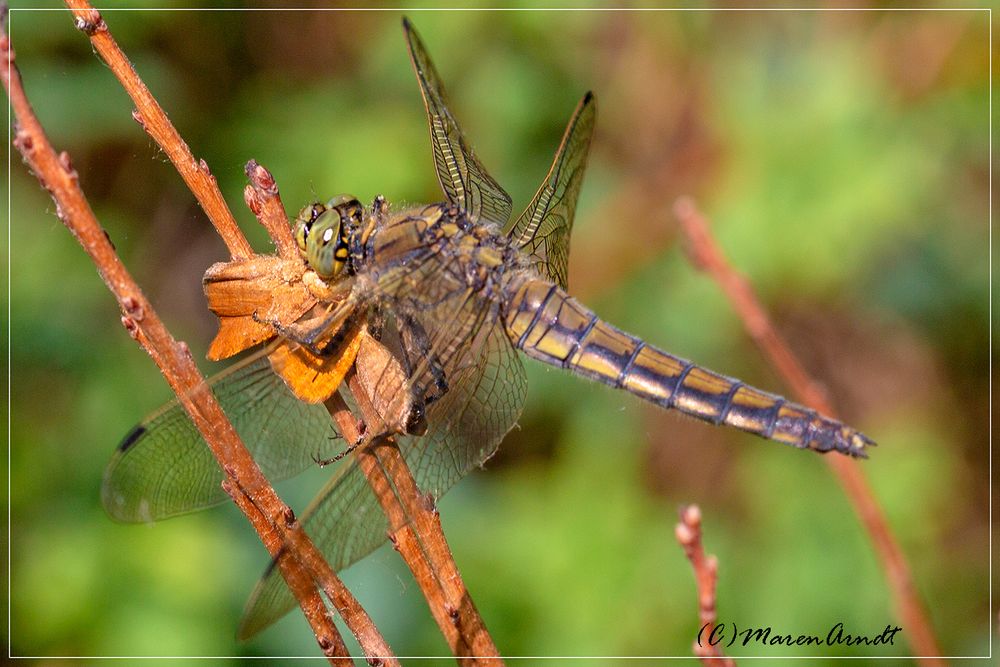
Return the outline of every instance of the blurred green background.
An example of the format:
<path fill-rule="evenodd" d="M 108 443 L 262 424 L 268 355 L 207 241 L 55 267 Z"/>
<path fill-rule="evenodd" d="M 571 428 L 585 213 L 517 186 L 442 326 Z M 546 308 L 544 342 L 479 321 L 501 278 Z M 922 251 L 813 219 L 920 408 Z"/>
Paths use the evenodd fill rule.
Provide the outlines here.
<path fill-rule="evenodd" d="M 873 436 L 881 445 L 863 466 L 906 553 L 946 655 L 984 655 L 988 649 L 988 129 L 989 26 L 987 12 L 427 12 L 408 10 L 446 82 L 456 112 L 486 166 L 523 207 L 544 175 L 570 113 L 587 88 L 599 99 L 598 125 L 573 239 L 569 288 L 611 322 L 677 354 L 775 391 L 787 390 L 755 350 L 715 284 L 692 269 L 683 252 L 670 205 L 683 193 L 696 197 L 736 266 L 751 279 L 795 351 L 829 392 L 844 419 Z M 704 511 L 706 549 L 720 557 L 718 608 L 721 621 L 822 636 L 837 621 L 855 633 L 876 634 L 897 621 L 870 542 L 820 457 L 667 414 L 624 395 L 529 361 L 528 409 L 495 458 L 456 488 L 441 504 L 445 528 L 471 593 L 504 655 L 687 655 L 698 626 L 694 580 L 672 533 L 678 505 L 695 501 Z M 144 527 L 113 524 L 98 506 L 102 469 L 122 434 L 170 395 L 154 366 L 119 324 L 119 311 L 87 258 L 55 216 L 53 204 L 14 155 L 10 228 L 12 644 L 14 655 L 316 655 L 308 627 L 297 612 L 246 645 L 233 639 L 242 604 L 268 560 L 249 527 L 232 506 Z M 104 17 L 197 156 L 206 159 L 245 230 L 263 252 L 271 250 L 242 200 L 244 162 L 255 158 L 274 172 L 288 210 L 343 192 L 404 202 L 439 201 L 421 102 L 407 57 L 398 12 L 108 12 Z M 205 268 L 227 254 L 168 161 L 130 117 L 131 103 L 65 12 L 13 12 L 10 31 L 29 94 L 56 147 L 70 151 L 94 210 L 165 321 L 202 358 L 216 327 L 199 284 Z M 447 655 L 447 650 L 411 578 L 395 553 L 385 547 L 345 574 L 398 655 Z M 906 627 L 895 646 L 882 649 L 732 648 L 732 655 L 908 655 Z M 325 475 L 318 470 L 278 489 L 301 510 Z"/>

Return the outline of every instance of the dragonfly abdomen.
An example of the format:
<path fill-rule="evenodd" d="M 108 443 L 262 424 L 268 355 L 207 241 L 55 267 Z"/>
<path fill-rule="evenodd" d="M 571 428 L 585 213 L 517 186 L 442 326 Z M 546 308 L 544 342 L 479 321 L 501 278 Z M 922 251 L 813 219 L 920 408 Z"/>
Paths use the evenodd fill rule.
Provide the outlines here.
<path fill-rule="evenodd" d="M 568 369 L 578 374 L 628 392 L 668 409 L 674 409 L 716 425 L 725 424 L 773 440 L 822 452 L 834 450 L 854 456 L 864 456 L 864 447 L 874 443 L 852 428 L 778 396 L 749 386 L 738 380 L 718 374 L 656 348 L 602 320 L 555 284 L 531 277 L 515 287 L 504 317 L 507 333 L 514 344 L 532 358 Z"/>

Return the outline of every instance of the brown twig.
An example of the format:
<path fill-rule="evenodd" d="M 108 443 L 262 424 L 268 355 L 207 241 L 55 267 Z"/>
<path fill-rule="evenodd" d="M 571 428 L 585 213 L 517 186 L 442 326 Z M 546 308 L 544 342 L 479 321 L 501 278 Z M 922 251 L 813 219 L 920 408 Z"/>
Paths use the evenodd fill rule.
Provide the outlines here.
<path fill-rule="evenodd" d="M 290 227 L 279 193 L 277 185 L 271 173 L 265 168 L 254 160 L 250 160 L 244 168 L 250 182 L 244 190 L 244 198 L 248 206 L 274 242 L 279 256 L 286 259 L 299 259 L 299 252 Z"/>
<path fill-rule="evenodd" d="M 249 518 L 256 530 L 270 529 L 264 542 L 311 624 L 314 614 L 322 614 L 328 624 L 329 620 L 326 609 L 316 592 L 315 586 L 319 585 L 359 643 L 369 664 L 381 667 L 399 667 L 399 663 L 371 619 L 329 565 L 323 555 L 304 532 L 291 509 L 284 505 L 281 525 L 285 530 L 275 530 L 277 522 L 268 521 L 268 513 L 257 505 L 255 496 L 238 487 L 230 470 L 225 468 L 227 476 L 222 486 Z M 333 637 L 317 636 L 319 647 L 328 655 L 343 648 L 343 652 L 335 655 L 348 655 L 338 632 Z M 310 594 L 308 607 L 303 605 L 298 591 L 307 586 Z"/>
<path fill-rule="evenodd" d="M 256 488 L 266 484 L 253 461 L 202 379 L 185 344 L 175 340 L 167 330 L 140 289 L 115 253 L 110 241 L 97 221 L 79 185 L 78 177 L 66 152 L 56 154 L 27 100 L 7 34 L 0 32 L 0 50 L 3 54 L 3 82 L 13 107 L 18 124 L 14 144 L 43 187 L 50 191 L 57 208 L 57 214 L 95 263 L 102 278 L 117 299 L 123 314 L 122 322 L 128 331 L 151 356 L 219 460 L 228 462 L 236 479 L 245 480 L 241 486 Z M 315 615 L 317 597 L 313 598 L 299 590 L 304 609 L 314 624 L 317 639 L 327 646 L 344 646 L 335 628 L 324 615 Z M 261 537 L 267 542 L 273 538 L 266 530 Z M 247 515 L 256 523 L 257 517 Z"/>
<path fill-rule="evenodd" d="M 675 535 L 693 568 L 698 591 L 699 609 L 699 634 L 693 645 L 694 653 L 707 665 L 721 665 L 725 667 L 735 667 L 735 662 L 724 655 L 718 645 L 711 642 L 717 618 L 716 613 L 716 587 L 718 571 L 718 560 L 714 555 L 706 556 L 702 542 L 701 521 L 701 511 L 697 505 L 687 505 L 679 510 L 680 521 L 675 528 Z"/>
<path fill-rule="evenodd" d="M 248 259 L 254 251 L 238 226 L 219 190 L 215 179 L 204 160 L 196 160 L 192 153 L 111 35 L 100 13 L 85 0 L 65 0 L 65 4 L 74 13 L 76 27 L 87 34 L 94 48 L 113 72 L 136 105 L 132 116 L 164 151 L 196 198 L 234 258 Z"/>
<path fill-rule="evenodd" d="M 283 570 L 284 577 L 298 600 L 311 627 L 315 628 L 331 625 L 327 610 L 307 570 L 296 562 Z M 241 492 L 228 476 L 223 482 L 223 488 L 239 508 L 248 518 L 273 558 L 278 556 L 284 547 L 283 539 L 245 492 Z M 328 656 L 349 656 L 348 651 L 339 632 L 334 629 L 334 633 L 317 634 L 317 642 L 324 654 Z M 352 663 L 339 661 L 346 665 Z"/>
<path fill-rule="evenodd" d="M 442 530 L 438 513 L 428 497 L 420 492 L 396 444 L 389 439 L 382 438 L 358 450 L 359 464 L 389 521 L 391 541 L 411 570 L 441 631 L 453 653 L 462 665 L 502 664 L 498 651 L 464 584 Z M 326 403 L 346 442 L 358 442 L 357 420 L 338 393 Z M 375 424 L 378 420 L 368 397 L 353 371 L 348 377 L 348 385 L 366 424 Z"/>
<path fill-rule="evenodd" d="M 420 492 L 395 442 L 372 449 L 371 454 L 391 480 L 412 527 L 414 537 L 429 565 L 434 578 L 433 584 L 440 589 L 441 597 L 438 605 L 432 597 L 428 599 L 440 628 L 453 627 L 461 641 L 469 650 L 468 654 L 456 653 L 462 664 L 479 665 L 487 661 L 492 665 L 502 664 L 498 651 L 464 583 L 443 533 L 439 514 L 431 498 Z M 435 588 L 418 580 L 426 597 Z"/>
<path fill-rule="evenodd" d="M 0 30 L 0 62 L 4 63 L 2 78 L 18 123 L 14 144 L 41 184 L 52 195 L 60 218 L 95 263 L 102 278 L 118 301 L 123 313 L 122 322 L 128 331 L 152 357 L 226 473 L 224 486 L 247 516 L 272 554 L 278 553 L 288 542 L 299 547 L 305 538 L 296 530 L 286 530 L 291 512 L 273 491 L 205 384 L 185 344 L 174 339 L 117 256 L 112 244 L 96 219 L 79 185 L 78 178 L 67 153 L 56 154 L 26 97 L 8 37 Z M 311 576 L 297 558 L 282 559 L 281 570 L 312 627 L 318 643 L 333 664 L 350 665 L 346 647 L 331 620 L 313 582 L 314 578 L 321 579 L 330 589 L 328 593 L 369 656 L 389 656 L 389 651 L 368 617 L 353 598 L 346 601 L 343 592 L 329 586 L 329 577 Z M 302 549 L 307 566 L 312 554 Z"/>
<path fill-rule="evenodd" d="M 777 332 L 748 282 L 731 266 L 710 230 L 708 222 L 690 199 L 682 198 L 676 202 L 674 210 L 688 241 L 688 249 L 693 265 L 710 275 L 720 285 L 748 332 L 801 402 L 828 415 L 835 414 L 830 403 L 815 381 L 810 378 L 787 344 Z M 886 572 L 895 605 L 917 655 L 927 656 L 926 664 L 945 665 L 944 661 L 936 658 L 941 652 L 925 609 L 916 590 L 908 564 L 873 493 L 856 461 L 840 456 L 825 457 L 867 531 Z"/>
<path fill-rule="evenodd" d="M 284 539 L 283 552 L 274 555 L 279 565 L 284 567 L 284 562 L 301 563 L 312 579 L 320 586 L 353 634 L 362 648 L 369 664 L 387 667 L 399 667 L 400 663 L 384 640 L 374 623 L 333 570 L 322 554 L 301 528 L 290 509 L 285 513 L 289 530 L 282 535 Z"/>

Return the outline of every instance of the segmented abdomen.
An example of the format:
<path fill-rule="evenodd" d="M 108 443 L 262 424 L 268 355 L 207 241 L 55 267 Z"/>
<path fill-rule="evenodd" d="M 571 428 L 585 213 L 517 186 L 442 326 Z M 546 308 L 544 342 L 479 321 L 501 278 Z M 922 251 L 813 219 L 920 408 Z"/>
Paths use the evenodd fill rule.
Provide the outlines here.
<path fill-rule="evenodd" d="M 865 457 L 864 447 L 875 443 L 855 429 L 781 397 L 746 385 L 740 381 L 713 372 L 662 351 L 606 323 L 555 284 L 536 278 L 528 278 L 515 287 L 504 316 L 507 333 L 514 345 L 531 357 L 629 392 L 665 408 L 673 408 L 713 424 L 725 424 L 779 442 L 823 452 L 834 450 L 857 457 Z"/>

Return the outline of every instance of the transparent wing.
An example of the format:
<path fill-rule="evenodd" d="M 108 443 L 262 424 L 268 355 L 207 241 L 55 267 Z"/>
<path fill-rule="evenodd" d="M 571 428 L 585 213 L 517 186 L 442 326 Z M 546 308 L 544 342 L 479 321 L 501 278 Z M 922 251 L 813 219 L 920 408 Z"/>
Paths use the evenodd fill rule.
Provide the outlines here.
<path fill-rule="evenodd" d="M 525 399 L 527 383 L 523 365 L 501 328 L 494 324 L 484 343 L 484 347 L 477 362 L 461 368 L 451 376 L 452 386 L 442 399 L 428 408 L 430 430 L 423 437 L 405 436 L 400 439 L 402 450 L 421 490 L 439 498 L 474 467 L 479 466 L 494 454 L 503 438 L 513 426 L 520 415 Z"/>
<path fill-rule="evenodd" d="M 533 266 L 538 272 L 566 289 L 570 234 L 580 187 L 585 168 L 596 115 L 596 100 L 589 91 L 579 103 L 566 129 L 561 143 L 546 178 L 528 206 L 506 231 L 516 246 L 520 247 L 528 254 Z"/>
<path fill-rule="evenodd" d="M 102 502 L 107 512 L 115 519 L 128 522 L 152 521 L 205 508 L 227 499 L 220 486 L 223 474 L 198 431 L 176 399 L 145 419 L 127 435 L 117 449 L 105 472 L 102 488 Z M 298 400 L 272 370 L 266 357 L 258 357 L 234 366 L 207 380 L 217 399 L 266 476 L 273 481 L 290 478 L 314 463 L 314 458 L 330 458 L 337 450 L 331 418 L 322 405 L 309 405 Z"/>
<path fill-rule="evenodd" d="M 511 198 L 489 174 L 479 161 L 463 134 L 457 121 L 448 109 L 444 87 L 418 35 L 410 23 L 404 17 L 403 26 L 410 55 L 422 93 L 429 122 L 436 173 L 443 190 L 449 202 L 462 208 L 472 220 L 486 220 L 502 225 L 509 219 L 511 212 Z"/>
<path fill-rule="evenodd" d="M 425 299 L 418 317 L 432 338 L 428 357 L 435 357 L 443 366 L 449 390 L 427 409 L 428 431 L 422 436 L 400 436 L 396 439 L 420 489 L 438 499 L 462 477 L 491 456 L 520 415 L 527 387 L 523 366 L 498 321 L 495 304 L 454 292 L 455 296 L 435 303 Z M 303 526 L 336 571 L 344 568 L 371 552 L 387 539 L 388 524 L 380 506 L 356 462 L 351 459 L 325 487 L 302 516 Z M 254 591 L 241 626 L 240 637 L 250 637 L 294 607 L 294 601 L 278 572 L 271 567 Z M 438 294 L 423 280 L 422 289 L 413 291 L 412 297 Z M 427 273 L 444 275 L 435 284 L 448 284 L 447 273 L 440 270 Z M 400 293 L 400 306 L 407 301 Z"/>

